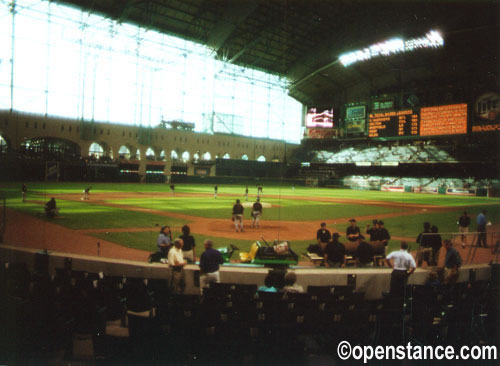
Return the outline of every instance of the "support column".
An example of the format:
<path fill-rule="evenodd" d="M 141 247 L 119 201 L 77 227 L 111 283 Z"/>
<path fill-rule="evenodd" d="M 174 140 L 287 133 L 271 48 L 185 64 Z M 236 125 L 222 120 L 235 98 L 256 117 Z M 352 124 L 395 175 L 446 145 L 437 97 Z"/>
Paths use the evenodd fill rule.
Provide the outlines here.
<path fill-rule="evenodd" d="M 139 170 L 140 180 L 141 183 L 145 183 L 146 181 L 146 162 L 147 164 L 146 155 L 146 151 L 147 147 L 143 146 L 139 146 L 140 152 Z"/>

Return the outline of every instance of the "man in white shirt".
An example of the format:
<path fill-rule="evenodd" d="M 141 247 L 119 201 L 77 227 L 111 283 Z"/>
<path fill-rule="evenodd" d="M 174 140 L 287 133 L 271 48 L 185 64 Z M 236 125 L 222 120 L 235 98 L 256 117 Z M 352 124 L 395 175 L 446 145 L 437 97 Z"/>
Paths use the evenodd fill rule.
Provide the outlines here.
<path fill-rule="evenodd" d="M 404 292 L 404 288 L 406 284 L 409 275 L 410 275 L 414 272 L 416 268 L 416 264 L 414 259 L 411 254 L 408 253 L 408 245 L 406 241 L 401 241 L 401 246 L 399 251 L 394 251 L 389 254 L 386 258 L 386 262 L 389 267 L 393 268 L 393 272 L 391 273 L 390 294 L 393 296 L 403 296 Z M 393 264 L 391 263 L 391 259 L 393 260 Z"/>
<path fill-rule="evenodd" d="M 183 268 L 186 264 L 186 261 L 184 260 L 182 248 L 183 246 L 183 240 L 179 238 L 174 240 L 174 247 L 169 250 L 168 255 L 168 263 L 170 268 L 172 269 L 171 286 L 175 294 L 181 294 L 184 289 L 184 275 Z"/>

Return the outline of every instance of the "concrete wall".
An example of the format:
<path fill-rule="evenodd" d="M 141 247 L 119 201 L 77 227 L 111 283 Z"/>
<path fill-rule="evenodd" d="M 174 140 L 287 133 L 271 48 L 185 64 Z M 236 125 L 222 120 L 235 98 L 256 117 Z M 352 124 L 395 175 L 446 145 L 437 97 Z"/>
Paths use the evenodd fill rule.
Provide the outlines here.
<path fill-rule="evenodd" d="M 309 285 L 319 286 L 336 285 L 347 285 L 349 276 L 355 276 L 356 289 L 365 293 L 365 299 L 376 299 L 382 297 L 382 291 L 388 291 L 390 286 L 390 278 L 391 270 L 387 268 L 355 268 L 339 269 L 298 267 L 293 269 L 297 276 L 297 283 L 303 286 L 306 291 Z M 56 252 L 48 252 L 49 258 L 49 270 L 52 274 L 56 268 L 63 268 L 65 258 L 72 258 L 72 269 L 86 271 L 97 273 L 102 272 L 106 275 L 149 278 L 170 278 L 170 271 L 166 265 L 159 263 L 150 263 L 112 259 Z M 221 269 L 221 282 L 263 285 L 269 269 L 257 266 L 238 266 L 224 265 Z M 17 248 L 13 246 L 0 245 L 0 261 L 25 262 L 30 270 L 33 270 L 35 253 L 42 253 L 38 249 Z M 464 282 L 469 280 L 471 271 L 475 271 L 475 280 L 489 280 L 491 276 L 491 267 L 485 264 L 463 266 L 460 270 L 458 282 Z M 185 294 L 199 294 L 200 290 L 194 278 L 199 275 L 199 267 L 195 265 L 187 265 L 185 269 L 186 289 Z M 418 268 L 409 279 L 409 284 L 424 284 L 428 277 L 429 270 Z"/>

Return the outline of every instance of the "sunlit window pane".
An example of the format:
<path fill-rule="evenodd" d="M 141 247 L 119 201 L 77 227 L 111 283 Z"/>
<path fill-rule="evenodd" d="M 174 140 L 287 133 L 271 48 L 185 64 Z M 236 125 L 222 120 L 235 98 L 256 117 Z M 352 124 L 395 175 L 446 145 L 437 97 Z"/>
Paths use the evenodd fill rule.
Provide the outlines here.
<path fill-rule="evenodd" d="M 35 0 L 15 0 L 16 12 L 10 12 L 10 1 L 0 1 L 0 108 L 98 121 L 139 125 L 156 126 L 162 121 L 176 120 L 195 123 L 195 131 L 210 133 L 221 132 L 260 137 L 266 137 L 298 142 L 301 135 L 301 104 L 286 94 L 286 81 L 264 72 L 225 63 L 215 59 L 212 51 L 205 46 L 151 30 L 146 30 L 130 24 L 122 24 L 106 18 L 54 2 Z M 11 105 L 11 81 L 13 81 L 13 100 Z M 11 74 L 11 58 L 15 64 Z"/>

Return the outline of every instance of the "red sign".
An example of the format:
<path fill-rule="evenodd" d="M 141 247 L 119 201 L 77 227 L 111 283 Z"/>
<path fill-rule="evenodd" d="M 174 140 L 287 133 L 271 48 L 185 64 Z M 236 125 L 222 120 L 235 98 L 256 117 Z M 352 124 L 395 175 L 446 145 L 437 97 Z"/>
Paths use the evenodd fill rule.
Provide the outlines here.
<path fill-rule="evenodd" d="M 308 129 L 307 132 L 308 138 L 317 139 L 327 139 L 336 138 L 337 136 L 337 132 L 339 131 L 332 129 Z"/>

